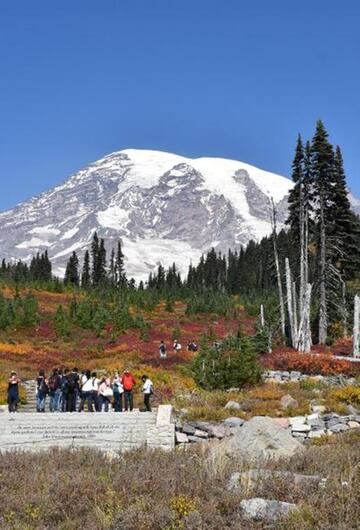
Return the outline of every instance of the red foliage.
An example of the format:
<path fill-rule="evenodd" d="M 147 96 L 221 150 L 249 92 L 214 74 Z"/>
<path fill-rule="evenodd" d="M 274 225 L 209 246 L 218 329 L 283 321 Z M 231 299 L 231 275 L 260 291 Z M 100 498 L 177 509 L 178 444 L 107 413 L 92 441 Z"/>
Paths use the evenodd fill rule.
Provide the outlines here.
<path fill-rule="evenodd" d="M 289 350 L 285 351 L 278 350 L 272 354 L 269 354 L 262 357 L 262 363 L 265 368 L 273 370 L 292 371 L 299 371 L 305 374 L 314 375 L 330 375 L 343 374 L 351 376 L 355 376 L 360 374 L 360 363 L 355 363 L 345 360 L 337 359 L 331 354 L 319 354 L 315 353 L 311 354 L 304 354 L 294 351 Z"/>

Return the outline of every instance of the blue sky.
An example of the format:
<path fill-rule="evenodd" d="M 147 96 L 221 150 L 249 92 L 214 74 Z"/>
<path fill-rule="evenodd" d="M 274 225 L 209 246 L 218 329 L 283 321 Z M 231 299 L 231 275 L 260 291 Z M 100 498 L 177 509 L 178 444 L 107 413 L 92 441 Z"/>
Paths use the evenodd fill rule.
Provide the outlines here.
<path fill-rule="evenodd" d="M 284 175 L 289 175 L 297 132 L 311 138 L 316 118 L 323 118 L 333 143 L 342 145 L 349 185 L 359 196 L 360 134 L 360 72 L 359 67 L 360 37 L 360 3 L 356 0 L 339 1 L 236 0 L 12 0 L 0 4 L 0 176 L 1 182 L 0 209 L 5 209 L 60 182 L 84 165 L 114 150 L 131 147 L 167 150 L 189 156 L 219 156 L 235 158 Z"/>

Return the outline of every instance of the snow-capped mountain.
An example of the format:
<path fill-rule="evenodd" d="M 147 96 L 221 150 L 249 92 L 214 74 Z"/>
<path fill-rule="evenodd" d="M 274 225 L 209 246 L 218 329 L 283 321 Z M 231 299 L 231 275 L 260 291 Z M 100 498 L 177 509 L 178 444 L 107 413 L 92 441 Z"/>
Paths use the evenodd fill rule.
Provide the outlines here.
<path fill-rule="evenodd" d="M 7 211 L 0 213 L 0 256 L 9 259 L 29 260 L 35 253 L 47 249 L 56 273 L 62 276 L 69 254 L 75 250 L 80 257 L 90 245 L 94 231 L 104 238 L 108 249 L 115 245 L 117 239 L 122 237 L 128 275 L 144 279 L 160 262 L 166 267 L 175 261 L 184 273 L 190 262 L 196 263 L 203 252 L 213 247 L 225 251 L 229 248 L 246 244 L 252 239 L 257 240 L 270 233 L 269 210 L 269 198 L 272 196 L 277 207 L 279 228 L 284 221 L 287 207 L 287 194 L 292 185 L 290 180 L 239 161 L 217 158 L 201 158 L 193 159 L 158 151 L 127 149 L 109 155 L 77 172 L 62 184 Z"/>

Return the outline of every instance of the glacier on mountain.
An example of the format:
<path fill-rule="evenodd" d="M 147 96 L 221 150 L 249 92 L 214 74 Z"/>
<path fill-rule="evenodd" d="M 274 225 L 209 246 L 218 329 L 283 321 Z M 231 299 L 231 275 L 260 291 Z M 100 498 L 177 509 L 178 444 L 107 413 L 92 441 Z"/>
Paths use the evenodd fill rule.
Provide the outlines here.
<path fill-rule="evenodd" d="M 1 258 L 29 260 L 29 253 L 47 250 L 53 262 L 55 274 L 63 275 L 69 254 L 75 250 L 81 258 L 90 245 L 95 230 L 103 237 L 109 250 L 120 237 L 123 241 L 127 272 L 129 276 L 143 279 L 161 263 L 168 267 L 175 261 L 184 274 L 190 262 L 196 263 L 202 254 L 213 246 L 222 251 L 245 245 L 252 239 L 258 240 L 270 233 L 269 198 L 273 198 L 277 207 L 279 228 L 283 225 L 287 210 L 287 195 L 293 183 L 286 178 L 238 161 L 219 158 L 189 158 L 166 152 L 136 149 L 127 149 L 112 153 L 80 170 L 62 184 L 7 211 L 0 213 L 0 238 Z"/>

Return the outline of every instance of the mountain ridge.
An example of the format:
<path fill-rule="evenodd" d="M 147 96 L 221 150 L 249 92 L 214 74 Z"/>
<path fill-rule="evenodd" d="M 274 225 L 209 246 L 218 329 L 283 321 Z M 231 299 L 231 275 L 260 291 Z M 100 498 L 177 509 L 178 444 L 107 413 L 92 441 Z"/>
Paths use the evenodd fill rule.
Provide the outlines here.
<path fill-rule="evenodd" d="M 115 245 L 117 239 L 122 238 L 124 243 L 125 263 L 129 275 L 142 280 L 161 263 L 167 267 L 174 261 L 178 264 L 181 272 L 185 273 L 190 262 L 197 262 L 201 255 L 213 246 L 222 251 L 248 243 L 252 239 L 258 240 L 270 233 L 269 198 L 273 198 L 277 207 L 279 227 L 283 226 L 287 209 L 287 195 L 293 184 L 289 179 L 239 161 L 215 157 L 188 158 L 176 154 L 152 150 L 126 149 L 111 153 L 81 169 L 60 184 L 0 214 L 0 247 L 4 258 L 28 261 L 35 252 L 47 250 L 54 264 L 54 273 L 63 276 L 68 257 L 74 250 L 81 256 L 90 245 L 94 230 L 104 238 L 108 249 Z"/>

